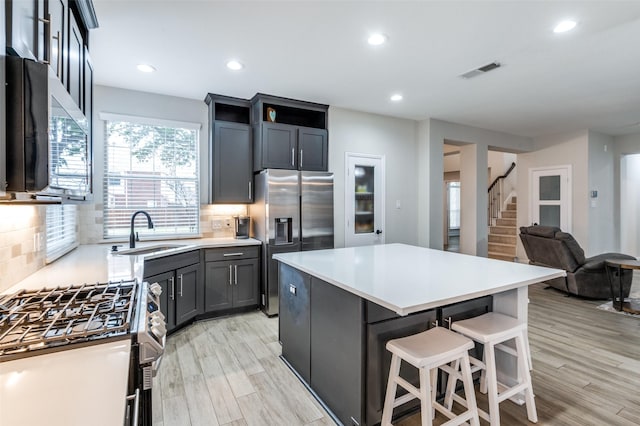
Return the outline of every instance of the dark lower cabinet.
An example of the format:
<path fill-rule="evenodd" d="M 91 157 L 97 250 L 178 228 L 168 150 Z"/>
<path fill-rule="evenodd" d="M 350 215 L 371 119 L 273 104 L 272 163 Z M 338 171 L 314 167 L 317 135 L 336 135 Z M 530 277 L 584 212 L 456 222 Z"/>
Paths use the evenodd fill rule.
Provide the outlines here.
<path fill-rule="evenodd" d="M 176 323 L 181 324 L 186 322 L 195 317 L 199 313 L 198 304 L 198 274 L 200 267 L 199 263 L 176 270 L 176 286 L 175 295 Z"/>
<path fill-rule="evenodd" d="M 162 288 L 160 308 L 165 316 L 167 330 L 171 331 L 189 322 L 202 312 L 203 288 L 200 265 L 200 252 L 197 250 L 192 252 L 178 254 L 157 259 L 152 259 L 145 262 L 144 269 L 144 279 L 151 284 L 157 282 Z"/>
<path fill-rule="evenodd" d="M 311 310 L 310 301 L 311 279 L 309 275 L 280 263 L 280 278 L 279 282 L 280 288 L 279 331 L 279 338 L 282 343 L 282 355 L 297 372 L 306 383 L 311 383 L 311 323 L 310 314 Z"/>
<path fill-rule="evenodd" d="M 259 257 L 260 251 L 259 245 L 249 247 L 236 247 L 205 250 L 205 286 L 204 296 L 205 300 L 204 309 L 205 313 L 219 312 L 231 309 L 251 307 L 257 307 L 259 302 L 260 261 Z"/>

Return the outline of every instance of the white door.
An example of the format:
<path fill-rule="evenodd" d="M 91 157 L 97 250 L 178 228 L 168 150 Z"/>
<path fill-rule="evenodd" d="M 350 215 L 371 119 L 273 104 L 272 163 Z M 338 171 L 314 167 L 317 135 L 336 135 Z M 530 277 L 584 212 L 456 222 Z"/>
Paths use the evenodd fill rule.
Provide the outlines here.
<path fill-rule="evenodd" d="M 346 167 L 345 174 L 345 247 L 378 244 L 384 244 L 385 240 L 384 228 L 385 194 L 384 181 L 385 183 L 384 157 L 362 154 L 346 153 L 345 158 Z"/>
<path fill-rule="evenodd" d="M 571 165 L 565 166 L 558 166 L 551 168 L 540 168 L 530 169 L 531 194 L 530 211 L 530 220 L 531 224 L 535 224 L 558 227 L 565 232 L 572 232 L 571 225 Z"/>

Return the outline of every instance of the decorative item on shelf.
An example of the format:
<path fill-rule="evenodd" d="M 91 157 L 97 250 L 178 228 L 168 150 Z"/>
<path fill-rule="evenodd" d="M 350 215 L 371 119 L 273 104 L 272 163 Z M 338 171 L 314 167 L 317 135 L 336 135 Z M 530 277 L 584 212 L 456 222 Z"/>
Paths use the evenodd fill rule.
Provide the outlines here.
<path fill-rule="evenodd" d="M 276 122 L 276 111 L 274 108 L 268 107 L 267 108 L 267 121 L 272 122 Z"/>

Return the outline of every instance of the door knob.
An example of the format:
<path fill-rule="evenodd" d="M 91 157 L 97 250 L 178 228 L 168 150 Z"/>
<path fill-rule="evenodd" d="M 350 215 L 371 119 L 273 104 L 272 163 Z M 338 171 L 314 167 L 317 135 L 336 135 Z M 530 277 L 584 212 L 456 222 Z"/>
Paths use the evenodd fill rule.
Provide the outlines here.
<path fill-rule="evenodd" d="M 382 230 L 379 229 L 375 231 L 376 235 L 378 235 L 382 234 Z"/>

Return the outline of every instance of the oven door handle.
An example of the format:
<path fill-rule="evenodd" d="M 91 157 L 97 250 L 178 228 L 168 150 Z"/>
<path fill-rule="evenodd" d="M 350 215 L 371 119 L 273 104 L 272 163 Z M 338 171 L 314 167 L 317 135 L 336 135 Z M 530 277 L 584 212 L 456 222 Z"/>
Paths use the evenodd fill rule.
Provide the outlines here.
<path fill-rule="evenodd" d="M 135 393 L 132 395 L 127 396 L 126 399 L 129 401 L 133 400 L 134 401 L 134 405 L 133 420 L 131 424 L 132 426 L 136 426 L 138 425 L 139 413 L 139 406 L 140 392 L 139 388 L 136 388 Z"/>

